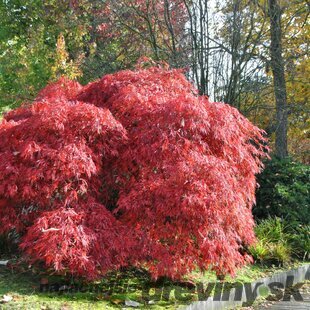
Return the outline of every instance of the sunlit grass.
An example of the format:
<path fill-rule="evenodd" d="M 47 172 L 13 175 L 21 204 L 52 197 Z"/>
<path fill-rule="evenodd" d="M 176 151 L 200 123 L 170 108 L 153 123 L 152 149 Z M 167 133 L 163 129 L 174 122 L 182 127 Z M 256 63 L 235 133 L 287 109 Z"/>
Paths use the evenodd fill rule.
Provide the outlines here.
<path fill-rule="evenodd" d="M 57 309 L 67 310 L 72 309 L 111 309 L 124 308 L 126 300 L 131 300 L 139 303 L 141 308 L 158 310 L 161 309 L 171 309 L 184 308 L 185 305 L 198 300 L 198 295 L 195 287 L 189 288 L 184 283 L 172 282 L 168 280 L 164 280 L 155 283 L 151 281 L 146 272 L 134 270 L 129 270 L 121 272 L 115 272 L 99 281 L 89 284 L 84 283 L 56 276 L 52 276 L 48 277 L 52 290 L 45 292 L 40 292 L 40 279 L 47 276 L 29 270 L 25 271 L 11 271 L 5 267 L 0 267 L 0 299 L 5 294 L 13 297 L 13 301 L 6 304 L 1 304 L 1 309 L 48 309 L 52 310 Z M 252 282 L 257 279 L 270 276 L 275 273 L 281 272 L 284 268 L 253 265 L 242 268 L 237 274 L 235 278 L 226 277 L 225 281 L 227 290 L 230 284 L 237 282 L 241 283 Z M 207 272 L 203 274 L 199 272 L 196 272 L 187 277 L 186 281 L 191 282 L 196 286 L 200 284 L 205 286 L 210 282 L 217 282 L 214 272 Z M 53 290 L 53 286 L 71 285 L 75 285 L 73 291 L 67 291 L 61 292 Z M 291 264 L 291 268 L 297 267 L 300 264 Z M 212 290 L 210 295 L 214 295 L 214 290 Z"/>

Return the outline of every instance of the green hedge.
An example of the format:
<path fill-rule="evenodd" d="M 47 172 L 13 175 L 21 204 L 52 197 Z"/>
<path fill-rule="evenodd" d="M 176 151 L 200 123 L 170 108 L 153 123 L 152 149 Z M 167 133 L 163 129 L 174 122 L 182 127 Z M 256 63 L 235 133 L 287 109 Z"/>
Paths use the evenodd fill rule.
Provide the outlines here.
<path fill-rule="evenodd" d="M 310 225 L 310 166 L 296 162 L 289 158 L 284 160 L 273 159 L 267 162 L 265 170 L 258 177 L 258 183 L 261 185 L 256 194 L 257 204 L 253 209 L 253 213 L 256 220 L 268 218 L 268 216 L 274 217 L 276 216 L 284 219 L 290 223 L 294 222 L 306 225 Z"/>
<path fill-rule="evenodd" d="M 310 166 L 297 162 L 290 158 L 282 160 L 274 158 L 266 163 L 266 167 L 262 174 L 258 176 L 259 187 L 256 194 L 257 203 L 253 210 L 253 214 L 257 223 L 255 230 L 258 241 L 254 246 L 250 247 L 249 251 L 254 258 L 256 262 L 278 264 L 285 264 L 294 258 L 303 259 L 310 259 L 310 249 Z"/>

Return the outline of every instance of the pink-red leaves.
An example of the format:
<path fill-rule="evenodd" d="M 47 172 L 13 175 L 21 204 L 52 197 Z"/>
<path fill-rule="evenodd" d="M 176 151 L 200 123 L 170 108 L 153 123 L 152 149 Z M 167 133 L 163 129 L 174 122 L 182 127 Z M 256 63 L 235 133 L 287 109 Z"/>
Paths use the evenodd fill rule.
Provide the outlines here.
<path fill-rule="evenodd" d="M 168 70 L 156 67 L 134 71 L 122 71 L 105 77 L 84 87 L 63 79 L 41 91 L 36 102 L 32 105 L 10 112 L 0 126 L 0 213 L 7 222 L 1 232 L 14 228 L 25 231 L 22 248 L 32 261 L 42 260 L 59 271 L 67 271 L 92 278 L 125 265 L 147 266 L 153 277 L 164 275 L 176 278 L 181 276 L 198 266 L 202 269 L 212 268 L 219 274 L 234 273 L 235 269 L 249 261 L 241 248 L 254 240 L 251 207 L 255 200 L 256 175 L 262 168 L 261 158 L 267 157 L 263 132 L 253 125 L 235 109 L 223 103 L 212 103 L 207 98 L 198 96 L 196 91 L 179 70 Z M 23 212 L 31 205 L 31 211 Z"/>

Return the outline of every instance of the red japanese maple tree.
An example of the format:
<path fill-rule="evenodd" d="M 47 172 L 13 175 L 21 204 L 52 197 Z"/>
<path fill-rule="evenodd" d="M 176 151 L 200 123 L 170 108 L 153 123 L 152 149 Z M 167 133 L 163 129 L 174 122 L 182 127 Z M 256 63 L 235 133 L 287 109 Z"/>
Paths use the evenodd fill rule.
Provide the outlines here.
<path fill-rule="evenodd" d="M 232 273 L 250 259 L 241 248 L 254 242 L 253 223 L 251 208 L 255 200 L 256 175 L 262 168 L 261 158 L 268 156 L 263 132 L 252 124 L 235 109 L 226 104 L 210 102 L 206 97 L 198 96 L 196 89 L 188 82 L 181 71 L 154 67 L 146 69 L 139 68 L 135 71 L 123 71 L 110 75 L 83 87 L 77 83 L 63 79 L 41 91 L 35 103 L 15 110 L 7 114 L 0 126 L 0 234 L 15 229 L 23 236 L 20 248 L 30 261 L 41 261 L 58 271 L 69 272 L 93 279 L 108 271 L 127 265 L 147 267 L 154 278 L 164 275 L 174 278 L 180 277 L 196 267 L 203 269 L 211 268 L 219 274 Z"/>

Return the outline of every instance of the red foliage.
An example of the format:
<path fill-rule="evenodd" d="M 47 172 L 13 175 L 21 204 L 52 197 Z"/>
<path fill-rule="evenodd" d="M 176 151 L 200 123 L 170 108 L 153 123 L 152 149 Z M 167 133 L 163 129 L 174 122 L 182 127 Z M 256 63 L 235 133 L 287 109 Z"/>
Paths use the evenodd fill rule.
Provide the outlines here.
<path fill-rule="evenodd" d="M 211 268 L 219 274 L 234 273 L 235 269 L 248 261 L 249 257 L 243 254 L 242 246 L 251 244 L 254 239 L 251 208 L 255 200 L 256 175 L 262 168 L 261 158 L 266 157 L 265 139 L 262 132 L 245 118 L 235 109 L 226 104 L 209 102 L 207 98 L 198 96 L 196 91 L 179 70 L 168 70 L 154 67 L 135 71 L 123 71 L 103 78 L 86 86 L 77 94 L 79 86 L 66 81 L 66 88 L 73 90 L 58 94 L 59 86 L 49 86 L 41 92 L 37 102 L 27 108 L 18 109 L 10 113 L 0 126 L 0 213 L 5 225 L 1 225 L 1 233 L 14 227 L 20 231 L 26 231 L 21 248 L 28 254 L 32 261 L 43 260 L 48 266 L 93 278 L 107 271 L 127 264 L 147 266 L 153 277 L 165 275 L 174 278 L 180 277 L 197 266 L 202 269 Z"/>
<path fill-rule="evenodd" d="M 37 101 L 44 100 L 54 99 L 55 100 L 60 100 L 65 99 L 70 100 L 75 98 L 78 93 L 82 90 L 82 86 L 77 82 L 76 81 L 72 81 L 65 77 L 62 77 L 57 81 L 48 85 L 40 91 L 36 99 Z"/>
<path fill-rule="evenodd" d="M 67 101 L 63 98 L 55 100 L 47 91 L 49 97 L 26 108 L 21 108 L 9 113 L 10 121 L 4 120 L 0 126 L 0 195 L 1 199 L 0 208 L 1 221 L 0 232 L 4 232 L 13 228 L 22 233 L 26 230 L 22 247 L 33 259 L 43 259 L 47 265 L 53 264 L 56 270 L 69 269 L 74 273 L 85 274 L 91 278 L 98 274 L 96 267 L 100 262 L 100 271 L 106 271 L 123 263 L 122 254 L 116 255 L 115 248 L 123 249 L 123 244 L 117 241 L 121 233 L 117 231 L 118 222 L 102 203 L 108 189 L 103 186 L 104 172 L 103 160 L 110 161 L 118 155 L 118 149 L 126 139 L 125 131 L 120 123 L 115 120 L 109 111 L 84 103 Z M 102 247 L 101 243 L 109 246 L 104 247 L 98 256 L 90 253 L 98 253 L 98 248 Z M 94 225 L 92 216 L 101 221 Z"/>

